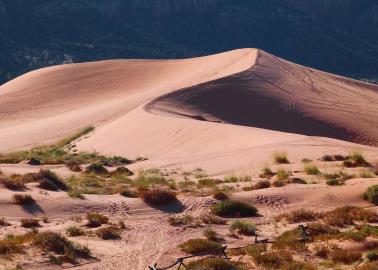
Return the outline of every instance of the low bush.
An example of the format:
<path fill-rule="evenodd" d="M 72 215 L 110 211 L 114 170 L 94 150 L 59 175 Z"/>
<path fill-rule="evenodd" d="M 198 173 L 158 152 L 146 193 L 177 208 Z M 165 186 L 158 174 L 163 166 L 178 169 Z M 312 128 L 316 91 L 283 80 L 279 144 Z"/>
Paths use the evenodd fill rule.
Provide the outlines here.
<path fill-rule="evenodd" d="M 252 217 L 256 216 L 258 211 L 257 210 L 254 206 L 250 205 L 240 202 L 229 200 L 225 200 L 227 201 L 221 201 L 212 206 L 211 210 L 213 214 L 223 217 Z"/>
<path fill-rule="evenodd" d="M 221 249 L 221 245 L 217 242 L 211 240 L 205 239 L 191 239 L 179 245 L 179 248 L 183 251 L 190 254 L 202 254 L 204 253 L 209 254 L 218 253 Z"/>
<path fill-rule="evenodd" d="M 326 184 L 332 186 L 341 186 L 345 184 L 345 181 L 338 179 L 330 179 L 326 181 Z"/>
<path fill-rule="evenodd" d="M 304 185 L 308 184 L 307 181 L 306 181 L 303 179 L 295 177 L 296 178 L 292 178 L 291 181 L 291 183 L 296 184 L 304 184 Z"/>
<path fill-rule="evenodd" d="M 31 195 L 25 194 L 14 194 L 13 197 L 13 201 L 15 204 L 22 205 L 30 205 L 35 204 L 35 201 Z"/>
<path fill-rule="evenodd" d="M 170 216 L 168 219 L 168 223 L 172 226 L 178 226 L 185 225 L 189 226 L 193 225 L 194 221 L 195 221 L 193 217 L 190 215 L 185 215 L 181 217 Z"/>
<path fill-rule="evenodd" d="M 137 198 L 138 196 L 138 192 L 134 189 L 126 187 L 123 187 L 120 192 L 120 196 L 121 195 L 125 197 L 132 198 Z"/>
<path fill-rule="evenodd" d="M 276 187 L 282 187 L 286 185 L 286 183 L 284 181 L 280 180 L 276 180 L 273 182 L 273 186 Z"/>
<path fill-rule="evenodd" d="M 272 178 L 275 174 L 270 168 L 266 167 L 265 169 L 264 167 L 260 175 L 258 175 L 262 178 L 268 178 L 268 179 Z"/>
<path fill-rule="evenodd" d="M 187 266 L 188 266 L 188 269 L 197 270 L 240 270 L 244 269 L 238 266 L 238 264 L 227 261 L 221 258 L 205 258 L 189 262 Z"/>
<path fill-rule="evenodd" d="M 292 255 L 288 252 L 283 250 L 278 250 L 280 251 L 271 251 L 258 254 L 256 254 L 253 258 L 255 263 L 259 266 L 261 266 L 267 269 L 282 269 L 282 266 L 288 263 L 293 261 L 293 259 Z"/>
<path fill-rule="evenodd" d="M 216 179 L 199 179 L 197 183 L 197 185 L 199 188 L 204 187 L 213 188 L 217 186 L 219 184 L 223 182 L 223 181 Z"/>
<path fill-rule="evenodd" d="M 94 228 L 95 227 L 99 227 L 104 224 L 107 224 L 109 220 L 109 218 L 101 214 L 97 213 L 88 213 L 86 217 L 88 222 L 87 221 L 87 226 L 90 227 Z"/>
<path fill-rule="evenodd" d="M 371 223 L 378 222 L 378 215 L 374 211 L 368 210 L 358 207 L 348 206 L 337 208 L 337 209 L 324 213 L 324 221 L 329 225 L 339 227 L 343 227 L 349 225 L 353 225 L 355 221 L 361 221 Z"/>
<path fill-rule="evenodd" d="M 351 264 L 359 260 L 361 260 L 362 256 L 362 253 L 359 251 L 348 250 L 344 250 L 339 248 L 332 250 L 330 254 L 330 258 L 331 258 L 333 262 L 347 264 Z"/>
<path fill-rule="evenodd" d="M 109 174 L 109 172 L 104 166 L 99 163 L 93 163 L 89 165 L 85 168 L 85 173 L 90 174 L 107 175 Z"/>
<path fill-rule="evenodd" d="M 280 164 L 286 164 L 290 163 L 287 157 L 287 154 L 284 152 L 278 152 L 274 153 L 274 159 L 275 163 Z"/>
<path fill-rule="evenodd" d="M 358 152 L 355 152 L 348 156 L 347 156 L 343 163 L 344 166 L 347 167 L 351 168 L 358 167 L 369 167 L 371 166 L 365 159 L 362 154 Z"/>
<path fill-rule="evenodd" d="M 271 187 L 271 183 L 267 180 L 260 180 L 262 181 L 258 181 L 254 186 L 253 185 L 254 189 L 258 190 L 259 189 L 264 189 L 269 188 Z"/>
<path fill-rule="evenodd" d="M 203 231 L 203 235 L 206 239 L 214 241 L 218 241 L 218 234 L 213 230 L 209 228 L 208 228 Z"/>
<path fill-rule="evenodd" d="M 311 210 L 304 209 L 302 208 L 303 209 L 298 209 L 290 212 L 279 215 L 276 217 L 275 218 L 276 221 L 286 220 L 290 223 L 308 222 L 317 220 L 319 216 L 319 214 Z"/>
<path fill-rule="evenodd" d="M 229 199 L 228 195 L 223 192 L 219 191 L 218 191 L 214 193 L 213 198 L 220 201 L 224 201 Z"/>
<path fill-rule="evenodd" d="M 85 199 L 85 198 L 81 192 L 77 189 L 70 189 L 67 193 L 67 195 L 71 197 L 71 198 L 78 199 Z"/>
<path fill-rule="evenodd" d="M 118 239 L 120 238 L 120 234 L 119 229 L 118 229 L 114 227 L 103 227 L 105 228 L 101 228 L 96 231 L 96 235 L 100 238 L 104 240 L 113 240 Z"/>
<path fill-rule="evenodd" d="M 319 175 L 321 173 L 317 166 L 313 165 L 306 165 L 304 169 L 304 172 L 305 170 L 306 174 L 311 175 Z"/>
<path fill-rule="evenodd" d="M 237 220 L 233 222 L 232 222 L 229 229 L 232 234 L 236 232 L 242 235 L 253 236 L 256 234 L 256 229 L 255 225 L 250 222 L 241 220 Z"/>
<path fill-rule="evenodd" d="M 142 192 L 142 197 L 143 199 L 147 204 L 159 206 L 165 205 L 176 202 L 177 201 L 176 194 L 167 190 L 166 190 L 155 188 L 156 189 L 149 190 Z"/>
<path fill-rule="evenodd" d="M 75 226 L 70 226 L 70 227 L 66 229 L 66 234 L 71 237 L 75 237 L 80 236 L 84 234 L 83 230 L 82 230 L 79 228 Z"/>
<path fill-rule="evenodd" d="M 25 228 L 33 228 L 40 227 L 40 225 L 39 220 L 35 219 L 24 218 L 20 220 L 21 226 Z"/>
<path fill-rule="evenodd" d="M 371 203 L 378 205 L 378 185 L 375 185 L 368 187 L 365 193 L 364 194 L 364 198 Z"/>
<path fill-rule="evenodd" d="M 127 176 L 131 176 L 135 174 L 127 168 L 125 167 L 118 167 L 118 168 L 112 171 L 111 174 L 113 176 L 122 175 Z"/>
<path fill-rule="evenodd" d="M 330 155 L 324 155 L 321 159 L 321 161 L 326 162 L 330 162 L 335 161 L 334 157 Z"/>
<path fill-rule="evenodd" d="M 3 176 L 0 176 L 0 183 L 4 185 L 4 187 L 10 190 L 14 190 L 18 191 L 26 189 L 24 184 L 21 180 L 17 179 L 13 179 L 7 178 Z"/>
<path fill-rule="evenodd" d="M 39 180 L 39 184 L 38 186 L 43 189 L 54 191 L 59 190 L 66 190 L 67 188 L 66 184 L 54 173 L 48 170 L 41 170 L 38 174 Z"/>
<path fill-rule="evenodd" d="M 376 251 L 369 251 L 366 255 L 367 260 L 371 262 L 374 261 L 378 261 L 378 252 Z"/>
<path fill-rule="evenodd" d="M 283 181 L 285 181 L 289 179 L 290 175 L 291 174 L 287 171 L 283 169 L 278 169 L 277 173 L 276 176 L 277 174 L 277 179 Z"/>
<path fill-rule="evenodd" d="M 205 224 L 211 224 L 222 225 L 227 224 L 227 220 L 221 218 L 217 216 L 209 214 L 208 214 L 200 216 L 200 220 Z"/>

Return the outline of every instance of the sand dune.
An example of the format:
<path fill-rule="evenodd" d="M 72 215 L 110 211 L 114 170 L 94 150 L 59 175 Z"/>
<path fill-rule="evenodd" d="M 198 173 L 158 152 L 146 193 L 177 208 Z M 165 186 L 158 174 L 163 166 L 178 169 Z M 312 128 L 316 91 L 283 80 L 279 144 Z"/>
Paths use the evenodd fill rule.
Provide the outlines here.
<path fill-rule="evenodd" d="M 97 126 L 95 133 L 77 144 L 80 150 L 122 155 L 129 157 L 143 156 L 152 160 L 147 165 L 177 164 L 195 166 L 205 162 L 211 171 L 221 173 L 225 166 L 232 170 L 244 165 L 262 155 L 268 159 L 267 152 L 282 148 L 293 152 L 294 146 L 300 152 L 312 144 L 315 148 L 308 153 L 321 154 L 331 149 L 347 151 L 356 147 L 374 152 L 374 148 L 345 143 L 334 139 L 344 140 L 372 146 L 378 146 L 378 86 L 368 84 L 318 71 L 291 63 L 259 50 L 251 49 L 242 49 L 211 56 L 182 60 L 120 60 L 58 66 L 35 71 L 20 77 L 0 87 L 0 151 L 9 151 L 57 140 L 88 124 Z M 316 137 L 334 138 L 322 139 Z"/>

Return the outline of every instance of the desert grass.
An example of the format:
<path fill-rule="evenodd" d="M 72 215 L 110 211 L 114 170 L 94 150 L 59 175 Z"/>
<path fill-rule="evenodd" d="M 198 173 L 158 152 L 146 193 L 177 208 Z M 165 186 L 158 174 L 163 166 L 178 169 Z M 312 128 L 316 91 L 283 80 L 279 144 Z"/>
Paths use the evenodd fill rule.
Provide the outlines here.
<path fill-rule="evenodd" d="M 100 238 L 104 240 L 114 240 L 119 239 L 121 238 L 120 234 L 120 230 L 118 228 L 112 227 L 103 227 L 105 228 L 100 228 L 96 231 L 96 235 Z"/>
<path fill-rule="evenodd" d="M 234 220 L 230 225 L 229 230 L 231 234 L 237 233 L 242 235 L 253 236 L 256 234 L 256 226 L 252 223 L 248 221 L 242 220 Z"/>
<path fill-rule="evenodd" d="M 253 184 L 253 189 L 257 190 L 260 189 L 266 189 L 271 187 L 271 183 L 267 180 L 262 180 L 258 181 L 254 186 Z"/>
<path fill-rule="evenodd" d="M 309 164 L 305 166 L 304 169 L 305 173 L 308 175 L 317 175 L 321 174 L 321 173 L 317 166 L 315 165 L 311 165 Z"/>
<path fill-rule="evenodd" d="M 109 220 L 109 218 L 99 213 L 87 213 L 86 219 L 87 217 L 87 222 L 86 226 L 93 228 L 98 227 L 99 227 L 104 224 L 107 224 Z"/>
<path fill-rule="evenodd" d="M 279 170 L 278 168 L 276 175 L 277 175 L 277 179 L 282 181 L 286 181 L 288 180 L 290 176 L 290 172 L 287 171 L 281 168 Z"/>
<path fill-rule="evenodd" d="M 254 206 L 240 202 L 236 201 L 228 200 L 224 201 L 221 201 L 212 206 L 211 210 L 213 214 L 218 216 L 225 217 L 252 217 L 257 216 L 258 211 Z"/>
<path fill-rule="evenodd" d="M 360 152 L 356 151 L 347 156 L 343 163 L 344 166 L 349 168 L 360 167 L 370 167 L 371 165 L 371 164 L 367 162 L 364 156 Z"/>
<path fill-rule="evenodd" d="M 286 152 L 275 152 L 273 155 L 274 160 L 276 164 L 288 164 L 290 163 L 288 159 L 287 154 Z"/>
<path fill-rule="evenodd" d="M 365 193 L 364 194 L 364 198 L 371 203 L 378 205 L 378 185 L 373 185 L 369 187 L 368 187 Z"/>
<path fill-rule="evenodd" d="M 36 201 L 34 199 L 31 195 L 27 194 L 14 194 L 12 198 L 13 198 L 13 200 L 14 204 L 23 205 L 30 205 L 35 204 Z"/>
<path fill-rule="evenodd" d="M 219 258 L 214 258 L 208 257 L 210 258 L 204 258 L 197 260 L 192 261 L 188 263 L 188 269 L 207 269 L 226 270 L 240 270 L 245 269 L 238 263 L 227 261 L 223 259 Z"/>
<path fill-rule="evenodd" d="M 286 220 L 287 222 L 291 223 L 308 222 L 317 220 L 321 215 L 317 212 L 301 208 L 290 212 L 281 214 L 275 217 L 275 220 L 278 221 Z"/>
<path fill-rule="evenodd" d="M 23 182 L 19 179 L 12 179 L 4 176 L 0 176 L 0 183 L 6 188 L 10 190 L 17 191 L 21 191 L 26 189 L 26 188 Z"/>
<path fill-rule="evenodd" d="M 178 247 L 183 251 L 190 254 L 201 254 L 206 253 L 208 254 L 213 253 L 217 253 L 221 250 L 221 246 L 218 242 L 206 239 L 203 239 L 199 238 L 197 239 L 191 239 L 180 244 Z"/>
<path fill-rule="evenodd" d="M 70 237 L 75 237 L 80 236 L 84 234 L 83 230 L 75 226 L 71 226 L 66 229 L 66 234 Z"/>
<path fill-rule="evenodd" d="M 20 220 L 21 226 L 25 228 L 33 228 L 40 227 L 40 225 L 39 220 L 36 219 L 24 218 Z"/>
<path fill-rule="evenodd" d="M 141 194 L 142 199 L 148 204 L 150 205 L 159 206 L 170 204 L 178 201 L 177 200 L 176 194 L 170 191 L 164 189 L 154 188 L 154 189 L 143 191 Z"/>

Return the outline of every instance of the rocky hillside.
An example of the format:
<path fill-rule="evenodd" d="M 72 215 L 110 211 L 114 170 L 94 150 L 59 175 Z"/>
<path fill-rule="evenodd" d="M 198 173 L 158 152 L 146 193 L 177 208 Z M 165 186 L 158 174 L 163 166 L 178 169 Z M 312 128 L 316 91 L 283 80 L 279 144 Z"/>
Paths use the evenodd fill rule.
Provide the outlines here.
<path fill-rule="evenodd" d="M 0 84 L 27 71 L 41 67 L 69 62 L 76 62 L 115 58 L 173 58 L 209 54 L 241 47 L 258 47 L 282 57 L 299 63 L 339 74 L 361 78 L 378 78 L 378 3 L 374 0 L 235 0 L 157 0 L 153 1 L 123 0 L 0 0 Z"/>

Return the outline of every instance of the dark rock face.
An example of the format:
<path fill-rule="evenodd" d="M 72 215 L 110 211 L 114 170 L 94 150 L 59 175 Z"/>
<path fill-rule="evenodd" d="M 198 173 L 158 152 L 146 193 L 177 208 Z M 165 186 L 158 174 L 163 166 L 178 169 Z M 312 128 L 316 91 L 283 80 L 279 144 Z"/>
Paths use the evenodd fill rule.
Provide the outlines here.
<path fill-rule="evenodd" d="M 378 3 L 374 0 L 233 0 L 159 0 L 151 1 L 129 0 L 64 0 L 0 0 L 0 84 L 25 72 L 42 67 L 69 62 L 77 62 L 116 58 L 172 58 L 197 56 L 244 47 L 257 47 L 289 60 L 324 70 L 348 76 L 378 78 Z"/>

